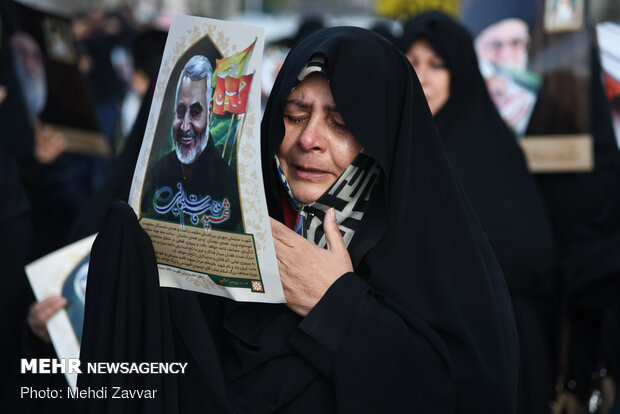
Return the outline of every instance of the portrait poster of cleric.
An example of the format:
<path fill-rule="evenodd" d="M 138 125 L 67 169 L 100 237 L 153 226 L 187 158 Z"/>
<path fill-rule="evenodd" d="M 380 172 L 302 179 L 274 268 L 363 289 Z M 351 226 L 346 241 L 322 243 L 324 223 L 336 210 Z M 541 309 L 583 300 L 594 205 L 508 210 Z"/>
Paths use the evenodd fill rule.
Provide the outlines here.
<path fill-rule="evenodd" d="M 275 255 L 262 183 L 260 152 L 260 69 L 264 38 L 263 28 L 204 18 L 178 15 L 174 17 L 166 44 L 142 147 L 134 175 L 129 202 L 152 241 L 158 264 L 160 285 L 228 297 L 235 300 L 278 303 L 284 301 Z"/>
<path fill-rule="evenodd" d="M 587 172 L 593 169 L 592 142 L 589 103 L 591 63 L 591 43 L 586 25 L 582 24 L 583 18 L 583 3 L 579 1 L 529 0 L 507 0 L 500 2 L 489 0 L 464 0 L 461 4 L 461 19 L 472 33 L 481 73 L 485 79 L 489 93 L 504 121 L 514 133 L 525 153 L 530 170 L 537 173 Z M 568 4 L 572 5 L 575 14 L 569 12 Z M 554 13 L 562 15 L 563 24 Z"/>
<path fill-rule="evenodd" d="M 501 116 L 517 138 L 521 138 L 525 133 L 537 100 L 541 79 L 540 74 L 535 72 L 528 63 L 532 32 L 535 28 L 536 10 L 536 0 L 496 2 L 489 0 L 466 0 L 463 6 L 461 18 L 474 37 L 474 45 L 479 62 L 480 70 L 485 80 L 489 93 Z"/>
<path fill-rule="evenodd" d="M 45 10 L 35 8 L 16 2 L 11 2 L 10 7 L 13 30 L 8 41 L 9 47 L 12 55 L 13 69 L 19 85 L 30 125 L 47 125 L 63 135 L 67 142 L 67 152 L 108 157 L 110 150 L 109 145 L 101 133 L 90 94 L 78 65 L 78 50 L 73 37 L 70 19 Z"/>

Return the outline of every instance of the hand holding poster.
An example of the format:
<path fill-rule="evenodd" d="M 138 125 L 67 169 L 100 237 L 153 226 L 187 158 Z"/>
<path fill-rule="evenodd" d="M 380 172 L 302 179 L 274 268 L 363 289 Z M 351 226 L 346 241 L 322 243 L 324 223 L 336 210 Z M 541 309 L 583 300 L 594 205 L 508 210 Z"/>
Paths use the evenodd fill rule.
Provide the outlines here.
<path fill-rule="evenodd" d="M 175 16 L 169 32 L 142 148 L 135 172 L 129 202 L 152 241 L 158 264 L 160 285 L 213 294 L 243 301 L 270 302 L 284 302 L 262 185 L 260 157 L 260 86 L 252 81 L 259 78 L 264 29 L 238 24 L 188 16 Z"/>
<path fill-rule="evenodd" d="M 65 308 L 53 315 L 46 324 L 57 355 L 61 360 L 68 359 L 77 359 L 79 355 L 84 316 L 85 295 L 90 251 L 96 235 L 92 235 L 51 253 L 27 265 L 25 270 L 38 303 L 51 296 L 62 295 L 67 301 Z M 77 374 L 73 372 L 65 372 L 67 381 L 71 387 L 76 387 Z"/>

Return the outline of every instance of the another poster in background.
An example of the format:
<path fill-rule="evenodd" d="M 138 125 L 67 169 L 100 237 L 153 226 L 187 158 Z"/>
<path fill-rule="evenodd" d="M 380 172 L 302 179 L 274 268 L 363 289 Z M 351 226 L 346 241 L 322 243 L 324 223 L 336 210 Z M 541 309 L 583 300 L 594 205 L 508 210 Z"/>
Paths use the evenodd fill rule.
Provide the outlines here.
<path fill-rule="evenodd" d="M 584 25 L 551 23 L 550 13 L 556 12 L 559 6 L 552 0 L 509 0 L 498 2 L 491 0 L 463 0 L 461 18 L 473 35 L 481 71 L 486 80 L 489 92 L 501 116 L 514 133 L 525 153 L 530 170 L 537 173 L 584 172 L 593 170 L 592 140 L 589 115 L 590 69 L 590 40 Z M 583 2 L 571 0 L 576 12 L 573 16 L 573 23 L 583 20 Z"/>
<path fill-rule="evenodd" d="M 108 143 L 100 132 L 95 113 L 86 85 L 78 68 L 76 49 L 72 34 L 71 19 L 29 7 L 13 1 L 12 8 L 15 14 L 15 31 L 9 40 L 15 63 L 14 67 L 30 117 L 33 123 L 38 121 L 51 126 L 65 137 L 68 145 L 66 151 L 80 154 L 107 157 L 112 153 Z"/>
<path fill-rule="evenodd" d="M 612 22 L 604 22 L 597 25 L 596 29 L 598 41 L 605 90 L 611 112 L 611 116 L 617 144 L 620 149 L 620 50 L 618 46 L 620 43 L 620 24 Z"/>
<path fill-rule="evenodd" d="M 43 30 L 48 56 L 53 59 L 64 62 L 70 65 L 75 64 L 77 58 L 72 35 L 71 26 L 65 21 L 48 15 L 43 21 Z"/>
<path fill-rule="evenodd" d="M 544 26 L 546 31 L 551 32 L 570 31 L 583 29 L 584 13 L 584 0 L 545 0 Z"/>
<path fill-rule="evenodd" d="M 158 264 L 160 285 L 222 296 L 242 301 L 281 303 L 284 299 L 274 249 L 262 183 L 260 152 L 260 72 L 265 30 L 256 27 L 210 19 L 179 15 L 174 17 L 166 44 L 143 143 L 133 179 L 129 202 L 152 241 Z"/>
<path fill-rule="evenodd" d="M 47 328 L 58 358 L 79 358 L 79 354 L 83 324 L 85 299 L 90 251 L 96 235 L 90 236 L 47 255 L 26 266 L 25 270 L 36 299 L 40 302 L 51 296 L 60 295 L 67 299 L 66 307 L 53 315 L 47 323 Z M 75 388 L 78 374 L 66 372 L 65 376 L 70 386 Z"/>
<path fill-rule="evenodd" d="M 491 97 L 501 116 L 517 138 L 521 138 L 525 133 L 536 102 L 541 80 L 540 75 L 530 69 L 528 63 L 532 29 L 534 25 L 534 11 L 521 3 L 512 2 L 505 6 L 503 2 L 471 1 L 464 11 L 463 20 L 473 33 L 475 50 L 478 56 L 481 73 L 485 79 Z"/>

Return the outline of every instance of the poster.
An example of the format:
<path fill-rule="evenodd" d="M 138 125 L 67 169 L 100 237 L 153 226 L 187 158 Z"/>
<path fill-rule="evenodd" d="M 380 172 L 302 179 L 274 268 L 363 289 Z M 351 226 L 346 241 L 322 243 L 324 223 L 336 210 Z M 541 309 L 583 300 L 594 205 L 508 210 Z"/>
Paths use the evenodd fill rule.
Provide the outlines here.
<path fill-rule="evenodd" d="M 578 30 L 583 27 L 584 13 L 584 0 L 545 0 L 545 9 L 544 24 L 546 31 L 551 32 Z"/>
<path fill-rule="evenodd" d="M 613 22 L 598 23 L 596 28 L 602 69 L 604 86 L 611 112 L 611 117 L 617 144 L 620 149 L 620 50 L 617 45 L 620 44 L 620 24 Z"/>
<path fill-rule="evenodd" d="M 501 116 L 517 138 L 521 138 L 525 133 L 537 99 L 541 81 L 541 75 L 533 71 L 529 62 L 529 54 L 534 23 L 534 13 L 531 2 L 512 4 L 505 9 L 498 4 L 483 0 L 471 1 L 464 8 L 463 20 L 474 36 L 474 47 L 479 60 L 480 70 L 486 82 L 489 93 Z"/>
<path fill-rule="evenodd" d="M 265 29 L 234 23 L 181 15 L 174 17 L 166 44 L 143 143 L 133 179 L 129 202 L 152 241 L 158 264 L 160 286 L 173 287 L 227 297 L 241 301 L 284 303 L 263 189 L 260 154 L 260 72 Z"/>
<path fill-rule="evenodd" d="M 67 306 L 52 316 L 47 323 L 47 329 L 59 359 L 72 358 L 79 358 L 79 353 L 83 323 L 85 298 L 90 251 L 96 235 L 92 235 L 49 254 L 27 265 L 25 270 L 37 301 L 41 301 L 53 295 L 61 295 L 67 299 Z M 65 375 L 70 386 L 76 388 L 77 374 L 67 372 Z"/>
<path fill-rule="evenodd" d="M 515 135 L 524 151 L 530 171 L 537 173 L 590 172 L 594 167 L 590 117 L 590 48 L 591 40 L 583 22 L 584 0 L 568 0 L 575 13 L 561 22 L 555 16 L 565 5 L 563 0 L 508 0 L 501 2 L 490 0 L 463 0 L 461 19 L 472 33 L 481 71 L 493 100 L 501 116 Z"/>
<path fill-rule="evenodd" d="M 71 21 L 67 18 L 32 8 L 19 3 L 13 2 L 11 6 L 17 20 L 16 29 L 8 41 L 14 58 L 14 69 L 22 90 L 25 105 L 32 123 L 40 121 L 51 126 L 58 132 L 63 134 L 67 142 L 67 152 L 105 157 L 111 156 L 111 149 L 105 138 L 100 132 L 94 109 L 83 77 L 78 68 L 77 50 L 73 39 Z"/>

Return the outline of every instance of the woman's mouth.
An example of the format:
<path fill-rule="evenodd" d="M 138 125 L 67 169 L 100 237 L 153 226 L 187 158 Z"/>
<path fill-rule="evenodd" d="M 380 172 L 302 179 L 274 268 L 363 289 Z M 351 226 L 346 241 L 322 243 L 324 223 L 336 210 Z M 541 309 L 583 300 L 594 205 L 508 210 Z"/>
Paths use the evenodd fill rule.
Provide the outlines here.
<path fill-rule="evenodd" d="M 330 173 L 326 171 L 314 168 L 310 167 L 311 166 L 306 167 L 298 165 L 294 165 L 294 172 L 296 177 L 301 180 L 313 181 L 322 179 Z"/>

